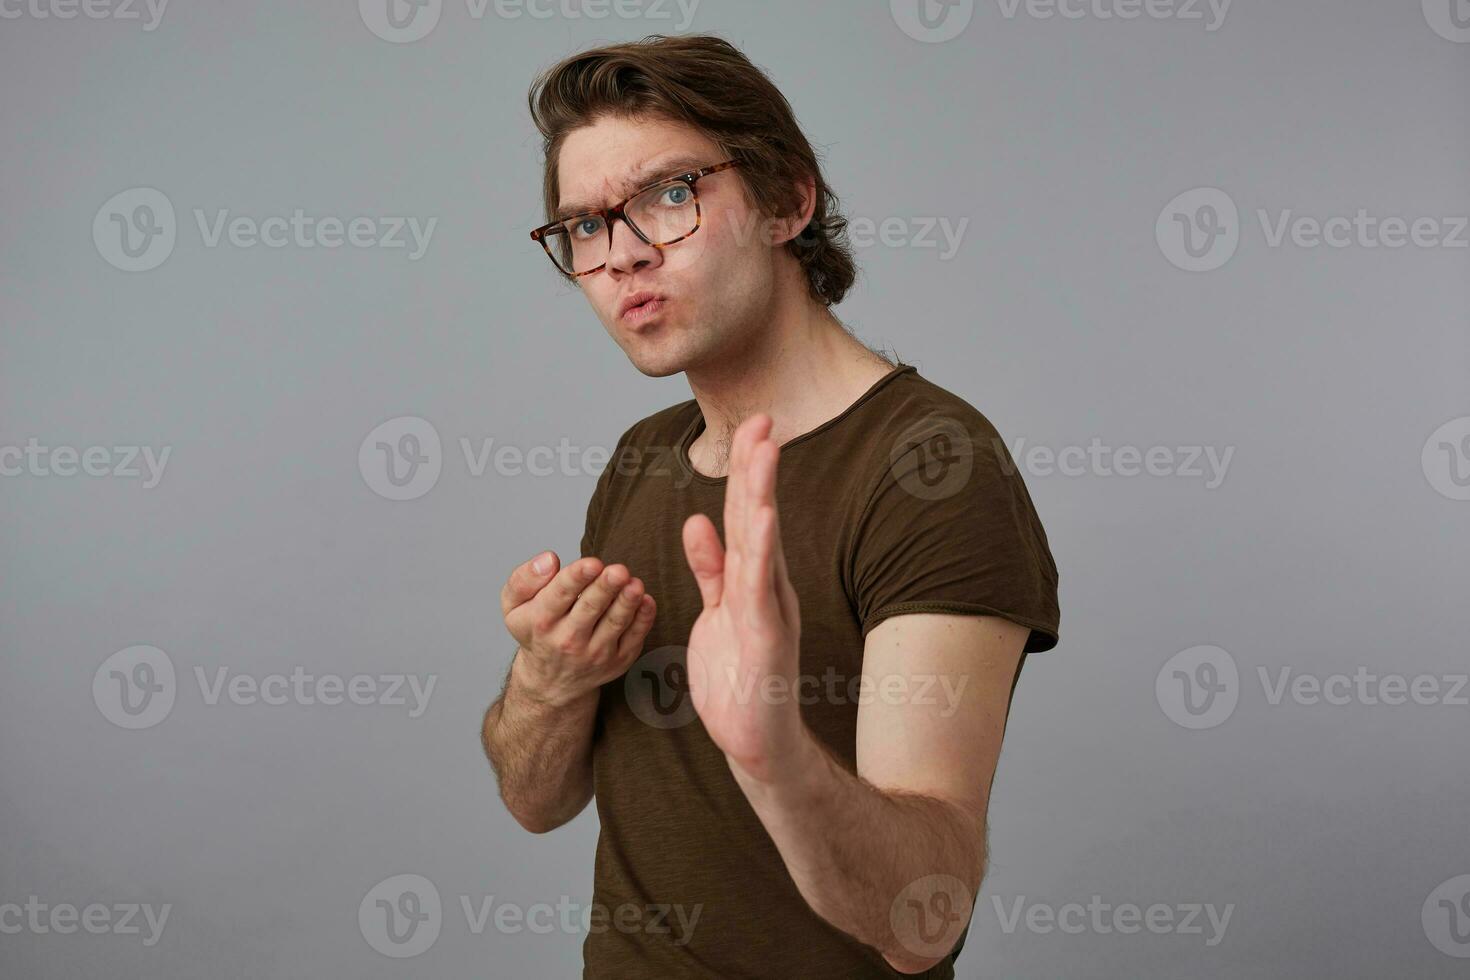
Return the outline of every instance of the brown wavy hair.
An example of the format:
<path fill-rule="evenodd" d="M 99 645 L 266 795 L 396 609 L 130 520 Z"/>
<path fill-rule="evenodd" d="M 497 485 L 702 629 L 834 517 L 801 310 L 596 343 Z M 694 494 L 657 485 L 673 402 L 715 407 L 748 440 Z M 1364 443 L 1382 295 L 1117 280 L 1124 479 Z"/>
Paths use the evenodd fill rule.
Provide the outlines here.
<path fill-rule="evenodd" d="M 729 159 L 736 159 L 746 201 L 765 216 L 780 217 L 796 213 L 800 206 L 799 181 L 814 180 L 817 201 L 809 225 L 783 246 L 797 258 L 806 276 L 811 296 L 826 307 L 839 303 L 856 279 L 857 271 L 836 197 L 824 179 L 815 151 L 800 128 L 790 104 L 768 77 L 729 42 L 715 35 L 649 36 L 639 41 L 605 46 L 576 53 L 538 75 L 530 89 L 528 101 L 533 120 L 543 138 L 545 211 L 549 222 L 559 204 L 558 151 L 571 131 L 591 124 L 604 115 L 663 119 L 688 124 L 719 145 Z"/>

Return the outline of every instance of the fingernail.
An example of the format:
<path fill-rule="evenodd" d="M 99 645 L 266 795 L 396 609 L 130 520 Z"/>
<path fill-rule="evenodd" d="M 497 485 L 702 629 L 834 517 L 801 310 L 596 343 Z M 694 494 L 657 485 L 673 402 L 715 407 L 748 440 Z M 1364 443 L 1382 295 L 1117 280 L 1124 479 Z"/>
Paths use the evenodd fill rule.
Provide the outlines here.
<path fill-rule="evenodd" d="M 539 574 L 544 574 L 551 568 L 551 556 L 547 553 L 543 553 L 532 562 L 532 570 Z"/>

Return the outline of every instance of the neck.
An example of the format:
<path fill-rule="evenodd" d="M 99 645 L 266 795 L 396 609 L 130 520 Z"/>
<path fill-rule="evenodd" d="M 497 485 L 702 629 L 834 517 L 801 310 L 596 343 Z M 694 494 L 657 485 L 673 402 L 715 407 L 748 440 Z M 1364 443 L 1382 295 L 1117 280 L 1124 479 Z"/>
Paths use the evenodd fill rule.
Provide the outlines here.
<path fill-rule="evenodd" d="M 726 475 L 733 432 L 743 420 L 760 411 L 771 415 L 773 422 L 771 436 L 778 446 L 815 428 L 840 414 L 895 366 L 851 336 L 827 308 L 803 296 L 802 301 L 788 306 L 784 315 L 778 311 L 763 328 L 744 338 L 742 347 L 685 373 L 707 425 L 690 449 L 691 461 L 701 473 L 716 477 Z"/>

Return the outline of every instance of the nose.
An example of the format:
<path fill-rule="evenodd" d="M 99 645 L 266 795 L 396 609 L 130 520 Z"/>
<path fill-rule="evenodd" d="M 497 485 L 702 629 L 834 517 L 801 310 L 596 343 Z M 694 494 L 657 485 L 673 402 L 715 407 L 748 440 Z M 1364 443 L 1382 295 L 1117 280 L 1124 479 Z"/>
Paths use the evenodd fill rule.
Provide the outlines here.
<path fill-rule="evenodd" d="M 611 226 L 612 239 L 607 261 L 607 271 L 615 276 L 630 274 L 639 270 L 658 266 L 662 260 L 662 252 L 642 240 L 628 227 L 626 219 L 620 220 L 615 219 Z"/>

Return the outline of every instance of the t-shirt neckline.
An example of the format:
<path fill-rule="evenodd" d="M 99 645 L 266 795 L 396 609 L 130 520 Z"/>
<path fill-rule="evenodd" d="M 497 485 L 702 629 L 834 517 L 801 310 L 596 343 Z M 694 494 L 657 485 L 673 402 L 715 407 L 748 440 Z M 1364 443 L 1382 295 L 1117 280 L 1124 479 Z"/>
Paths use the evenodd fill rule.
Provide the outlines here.
<path fill-rule="evenodd" d="M 841 422 L 893 380 L 903 374 L 916 371 L 916 366 L 899 362 L 893 369 L 873 383 L 867 390 L 839 414 L 812 429 L 789 440 L 780 447 L 783 454 L 793 446 L 807 441 L 835 426 Z M 689 448 L 707 425 L 696 400 L 694 416 L 681 437 L 675 454 L 685 474 L 697 482 L 712 486 L 725 485 L 729 475 L 714 477 L 700 473 L 693 465 L 689 455 Z"/>

